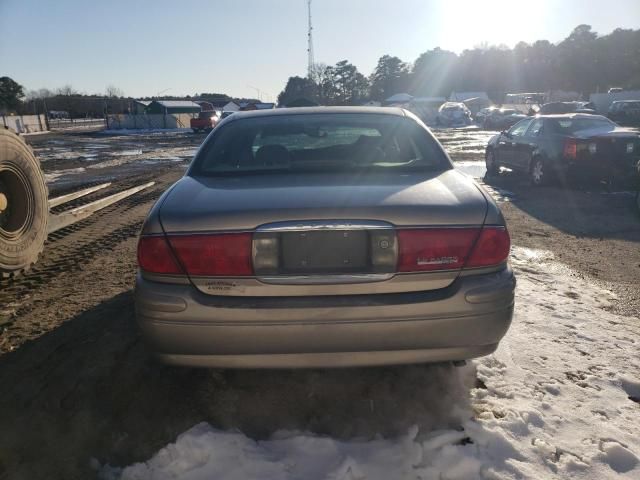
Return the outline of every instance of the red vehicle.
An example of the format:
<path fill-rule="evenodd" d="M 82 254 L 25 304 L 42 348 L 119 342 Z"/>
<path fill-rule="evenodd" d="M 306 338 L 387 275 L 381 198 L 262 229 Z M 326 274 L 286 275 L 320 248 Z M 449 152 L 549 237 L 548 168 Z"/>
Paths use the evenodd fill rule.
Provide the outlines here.
<path fill-rule="evenodd" d="M 203 111 L 199 113 L 198 118 L 192 118 L 190 121 L 190 126 L 195 133 L 202 131 L 210 131 L 216 126 L 220 119 L 220 114 L 216 111 Z"/>

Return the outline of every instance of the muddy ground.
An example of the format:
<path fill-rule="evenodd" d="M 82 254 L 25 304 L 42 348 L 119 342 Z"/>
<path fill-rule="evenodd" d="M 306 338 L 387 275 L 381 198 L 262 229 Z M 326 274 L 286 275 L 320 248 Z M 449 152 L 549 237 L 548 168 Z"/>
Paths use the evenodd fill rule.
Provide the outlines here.
<path fill-rule="evenodd" d="M 190 134 L 111 136 L 93 133 L 37 136 L 29 139 L 41 159 L 52 192 L 61 193 L 88 183 L 113 180 L 110 192 L 153 179 L 158 183 L 151 189 L 115 205 L 80 223 L 51 235 L 42 257 L 31 273 L 16 281 L 0 281 L 0 479 L 93 478 L 98 464 L 123 465 L 146 459 L 186 429 L 203 420 L 223 429 L 238 429 L 256 438 L 264 438 L 277 429 L 296 429 L 329 434 L 341 438 L 400 433 L 414 423 L 426 428 L 456 427 L 459 419 L 451 416 L 451 405 L 467 406 L 470 389 L 476 387 L 473 365 L 462 368 L 446 366 L 419 366 L 365 369 L 263 372 L 183 369 L 161 366 L 152 360 L 135 327 L 131 290 L 134 282 L 136 237 L 145 214 L 161 192 L 181 175 L 203 136 Z M 630 192 L 610 193 L 596 185 L 582 190 L 563 190 L 553 187 L 534 189 L 515 175 L 506 173 L 485 185 L 501 203 L 515 245 L 546 249 L 581 274 L 604 284 L 618 295 L 614 310 L 637 319 L 640 308 L 640 219 L 633 210 Z M 482 176 L 483 147 L 491 133 L 474 130 L 445 130 L 437 132 L 458 166 L 475 176 Z M 447 392 L 445 401 L 435 399 L 434 392 Z"/>

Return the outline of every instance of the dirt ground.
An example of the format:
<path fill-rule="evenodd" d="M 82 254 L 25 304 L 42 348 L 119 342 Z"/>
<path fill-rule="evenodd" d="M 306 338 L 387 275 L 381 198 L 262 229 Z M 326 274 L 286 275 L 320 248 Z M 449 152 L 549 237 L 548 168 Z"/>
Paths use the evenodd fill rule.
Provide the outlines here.
<path fill-rule="evenodd" d="M 151 189 L 110 207 L 84 221 L 51 235 L 42 257 L 31 273 L 15 281 L 0 281 L 0 479 L 82 479 L 96 476 L 95 464 L 125 465 L 146 459 L 195 423 L 206 421 L 219 428 L 238 429 L 255 438 L 264 438 L 277 429 L 307 430 L 343 438 L 399 433 L 415 423 L 427 428 L 457 427 L 450 409 L 439 411 L 446 402 L 431 402 L 433 392 L 446 392 L 450 405 L 468 405 L 470 388 L 477 387 L 473 365 L 462 368 L 447 366 L 414 366 L 389 368 L 266 372 L 182 369 L 162 366 L 152 360 L 135 327 L 132 297 L 135 269 L 136 236 L 146 213 L 160 193 L 183 174 L 186 163 L 204 136 L 189 134 L 108 137 L 97 133 L 34 137 L 30 140 L 43 164 L 52 192 L 61 193 L 82 185 L 113 179 L 112 191 L 150 180 L 158 182 Z M 597 186 L 589 190 L 533 189 L 517 176 L 506 173 L 486 184 L 505 214 L 514 245 L 545 249 L 583 275 L 601 282 L 618 295 L 614 310 L 637 319 L 640 309 L 640 219 L 633 210 L 630 192 L 608 193 Z M 472 173 L 482 171 L 482 147 L 490 135 L 484 131 L 436 131 L 455 161 Z"/>

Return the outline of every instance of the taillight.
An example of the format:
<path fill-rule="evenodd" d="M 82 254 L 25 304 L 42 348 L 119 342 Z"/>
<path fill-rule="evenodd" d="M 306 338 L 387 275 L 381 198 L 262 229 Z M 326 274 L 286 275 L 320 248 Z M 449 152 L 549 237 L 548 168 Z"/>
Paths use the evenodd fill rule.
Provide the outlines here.
<path fill-rule="evenodd" d="M 499 265 L 507 259 L 510 247 L 510 239 L 507 230 L 503 227 L 486 227 L 482 228 L 445 228 L 423 229 L 409 229 L 397 231 L 399 252 L 397 272 L 409 272 L 430 271 L 485 267 Z"/>
<path fill-rule="evenodd" d="M 568 138 L 565 142 L 563 151 L 563 155 L 566 159 L 575 160 L 577 157 L 577 151 L 578 151 L 576 139 Z"/>
<path fill-rule="evenodd" d="M 144 236 L 140 238 L 138 245 L 137 254 L 139 267 L 143 270 L 150 273 L 165 274 L 184 275 L 184 272 L 179 265 L 165 237 L 161 235 L 159 236 Z"/>
<path fill-rule="evenodd" d="M 506 260 L 509 254 L 510 248 L 510 237 L 506 228 L 502 227 L 485 227 L 482 230 L 470 256 L 465 264 L 465 268 L 474 268 L 498 265 Z"/>
<path fill-rule="evenodd" d="M 200 276 L 253 276 L 252 260 L 251 256 L 252 250 L 252 233 L 232 233 L 231 234 L 169 235 L 168 239 L 180 263 L 189 275 Z"/>
<path fill-rule="evenodd" d="M 409 229 L 397 231 L 399 253 L 397 272 L 411 272 L 458 269 L 464 265 L 470 251 L 479 235 L 480 229 L 476 228 L 435 228 L 431 229 Z"/>

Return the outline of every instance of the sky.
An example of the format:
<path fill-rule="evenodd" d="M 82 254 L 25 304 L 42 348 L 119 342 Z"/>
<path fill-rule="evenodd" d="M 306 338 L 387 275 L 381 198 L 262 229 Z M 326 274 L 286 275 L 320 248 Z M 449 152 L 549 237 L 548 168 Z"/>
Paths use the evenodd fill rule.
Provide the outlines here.
<path fill-rule="evenodd" d="M 0 76 L 9 76 L 29 90 L 43 88 L 55 89 L 67 84 L 84 93 L 104 93 L 107 85 L 114 85 L 129 96 L 185 95 L 206 92 L 226 93 L 238 97 L 260 97 L 265 101 L 275 100 L 290 75 L 305 75 L 307 66 L 307 0 L 117 0 L 103 1 L 71 0 L 0 0 Z M 618 28 L 640 28 L 640 0 L 539 0 L 532 2 L 491 0 L 313 0 L 312 8 L 315 61 L 328 64 L 347 59 L 366 75 L 370 74 L 381 55 L 390 54 L 412 63 L 422 52 L 438 47 L 456 52 L 486 43 L 513 46 L 520 41 L 531 42 L 541 39 L 559 43 L 576 26 L 585 22 L 601 35 Z"/>

